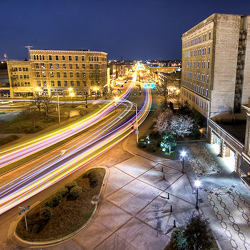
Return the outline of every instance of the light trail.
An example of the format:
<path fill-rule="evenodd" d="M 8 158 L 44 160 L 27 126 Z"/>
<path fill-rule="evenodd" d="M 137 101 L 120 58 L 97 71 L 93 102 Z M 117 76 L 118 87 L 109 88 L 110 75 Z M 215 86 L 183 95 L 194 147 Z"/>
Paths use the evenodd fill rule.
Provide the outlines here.
<path fill-rule="evenodd" d="M 112 111 L 113 111 L 116 106 L 115 102 L 110 102 L 112 103 L 107 104 L 102 108 L 94 113 L 85 118 L 81 119 L 81 120 L 69 125 L 59 129 L 55 130 L 44 135 L 38 137 L 34 139 L 25 141 L 24 143 L 19 144 L 0 150 L 0 167 L 3 167 L 14 162 L 26 157 L 39 151 L 55 144 L 60 141 L 72 136 L 82 131 L 95 124 Z M 125 99 L 131 90 L 132 82 L 130 86 L 127 90 L 121 97 L 121 99 Z"/>
<path fill-rule="evenodd" d="M 26 182 L 18 183 L 13 182 L 5 188 L 1 189 L 0 196 L 0 214 L 1 214 L 33 196 L 71 174 L 84 166 L 89 162 L 93 160 L 108 150 L 127 136 L 134 131 L 132 128 L 135 121 L 135 116 L 134 114 L 121 123 L 118 123 L 122 114 L 120 114 L 115 123 L 115 127 L 113 127 L 114 123 L 107 125 L 105 130 L 99 137 L 97 136 L 92 140 L 92 144 L 86 144 L 80 145 L 69 154 L 71 155 L 65 155 L 62 160 L 57 160 L 52 164 L 43 169 L 39 169 L 38 172 L 32 172 L 31 176 L 27 177 Z M 151 106 L 151 94 L 149 89 L 147 89 L 143 106 L 141 108 L 138 113 L 139 125 L 143 122 L 147 116 Z M 124 114 L 123 119 L 125 116 L 125 112 Z"/>

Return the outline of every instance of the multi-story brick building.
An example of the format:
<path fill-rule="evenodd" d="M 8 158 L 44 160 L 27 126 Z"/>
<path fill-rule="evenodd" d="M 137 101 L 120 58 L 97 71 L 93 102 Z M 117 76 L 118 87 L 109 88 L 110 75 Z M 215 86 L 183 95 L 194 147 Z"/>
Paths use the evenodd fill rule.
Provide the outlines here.
<path fill-rule="evenodd" d="M 183 69 L 182 76 L 182 99 L 187 102 L 206 117 L 212 117 L 218 114 L 226 111 L 237 112 L 241 111 L 241 105 L 248 102 L 248 98 L 250 94 L 250 16 L 225 14 L 214 14 L 209 17 L 186 32 L 182 36 L 182 65 Z"/>
<path fill-rule="evenodd" d="M 70 50 L 66 51 L 60 50 L 29 50 L 29 61 L 8 61 L 8 69 L 10 81 L 10 92 L 12 97 L 33 95 L 34 92 L 38 90 L 49 95 L 66 94 L 69 88 L 73 89 L 76 95 L 82 94 L 84 92 L 99 94 L 102 94 L 105 90 L 105 86 L 107 83 L 107 53 L 103 52 L 98 52 L 83 50 Z"/>

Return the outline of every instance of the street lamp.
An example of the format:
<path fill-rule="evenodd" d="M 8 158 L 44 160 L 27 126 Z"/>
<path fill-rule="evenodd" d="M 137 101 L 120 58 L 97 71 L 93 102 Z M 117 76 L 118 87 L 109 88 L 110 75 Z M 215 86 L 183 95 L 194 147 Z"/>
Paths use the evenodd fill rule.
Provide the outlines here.
<path fill-rule="evenodd" d="M 138 143 L 139 132 L 138 125 L 138 108 L 137 103 L 135 103 L 131 101 L 126 100 L 135 106 L 136 110 L 136 132 L 137 138 L 136 136 L 137 140 L 136 138 L 137 141 L 137 145 Z"/>
<path fill-rule="evenodd" d="M 59 99 L 59 94 L 57 91 L 57 102 L 58 116 L 58 121 L 60 125 L 60 112 Z"/>
<path fill-rule="evenodd" d="M 182 173 L 184 173 L 184 162 L 186 154 L 187 154 L 186 151 L 183 150 L 180 155 L 181 155 L 182 163 Z"/>
<path fill-rule="evenodd" d="M 199 180 L 195 180 L 194 184 L 197 190 L 196 195 L 196 209 L 200 208 L 198 206 L 198 192 L 200 185 L 201 187 L 201 182 Z"/>
<path fill-rule="evenodd" d="M 28 231 L 28 227 L 26 215 L 26 211 L 30 209 L 30 206 L 25 207 L 21 207 L 21 206 L 18 208 L 22 210 L 19 212 L 19 214 L 20 216 L 23 212 L 24 214 L 25 221 L 26 231 Z"/>
<path fill-rule="evenodd" d="M 136 110 L 136 131 L 137 139 L 136 137 L 137 143 L 138 144 L 139 131 L 138 126 L 138 111 L 137 104 L 131 101 L 127 100 L 125 101 L 128 102 L 134 106 L 135 106 Z M 120 99 L 117 95 L 115 98 L 114 96 L 114 101 L 117 103 Z"/>
<path fill-rule="evenodd" d="M 70 95 L 72 104 L 73 106 L 73 99 L 72 98 L 76 95 L 74 94 L 76 93 L 72 92 L 68 95 Z"/>

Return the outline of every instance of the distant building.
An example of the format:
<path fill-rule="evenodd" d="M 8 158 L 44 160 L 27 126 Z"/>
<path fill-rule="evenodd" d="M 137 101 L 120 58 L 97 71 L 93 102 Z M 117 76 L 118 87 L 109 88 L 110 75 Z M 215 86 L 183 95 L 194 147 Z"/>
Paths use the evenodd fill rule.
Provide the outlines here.
<path fill-rule="evenodd" d="M 6 61 L 0 61 L 0 97 L 10 97 L 10 87 L 8 74 L 7 65 Z"/>
<path fill-rule="evenodd" d="M 73 90 L 76 95 L 80 95 L 83 93 L 90 93 L 101 94 L 106 90 L 105 86 L 107 83 L 107 53 L 103 52 L 99 52 L 82 50 L 29 50 L 29 61 L 8 61 L 8 70 L 10 82 L 10 91 L 11 97 L 24 97 L 31 96 L 38 91 L 48 95 L 62 95 L 67 94 L 69 88 L 73 89 Z"/>
<path fill-rule="evenodd" d="M 183 102 L 187 101 L 190 105 L 201 113 L 206 117 L 212 117 L 225 111 L 240 112 L 242 104 L 247 103 L 250 92 L 250 16 L 225 14 L 214 14 L 209 17 L 186 32 L 182 36 L 182 67 L 183 71 L 182 76 L 182 96 Z"/>
<path fill-rule="evenodd" d="M 181 71 L 181 70 L 180 66 L 166 66 L 168 67 L 164 66 L 165 67 L 157 66 L 149 66 L 147 67 L 150 72 L 150 73 L 155 81 L 158 82 L 159 80 L 159 73 L 172 73 L 177 71 Z"/>

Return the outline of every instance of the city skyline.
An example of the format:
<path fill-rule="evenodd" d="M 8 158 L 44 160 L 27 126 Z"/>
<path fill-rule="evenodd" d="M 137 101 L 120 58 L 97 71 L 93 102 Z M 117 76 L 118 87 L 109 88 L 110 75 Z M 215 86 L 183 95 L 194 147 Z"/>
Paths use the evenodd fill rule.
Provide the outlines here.
<path fill-rule="evenodd" d="M 213 13 L 222 13 L 245 14 L 249 13 L 250 5 L 247 1 L 242 1 L 242 5 L 238 3 L 236 7 L 234 1 L 221 1 L 216 4 L 195 2 L 191 5 L 184 1 L 180 1 L 175 3 L 166 1 L 127 1 L 123 3 L 112 1 L 100 2 L 102 1 L 75 1 L 74 5 L 70 4 L 65 1 L 56 1 L 51 2 L 41 1 L 32 2 L 26 1 L 21 3 L 16 1 L 9 3 L 0 3 L 2 14 L 2 20 L 8 20 L 0 24 L 0 32 L 1 36 L 0 47 L 0 59 L 5 52 L 9 59 L 23 59 L 28 56 L 24 49 L 25 45 L 32 45 L 34 49 L 87 49 L 99 51 L 104 51 L 109 53 L 109 59 L 158 59 L 162 60 L 167 59 L 181 59 L 181 34 L 200 22 Z"/>

